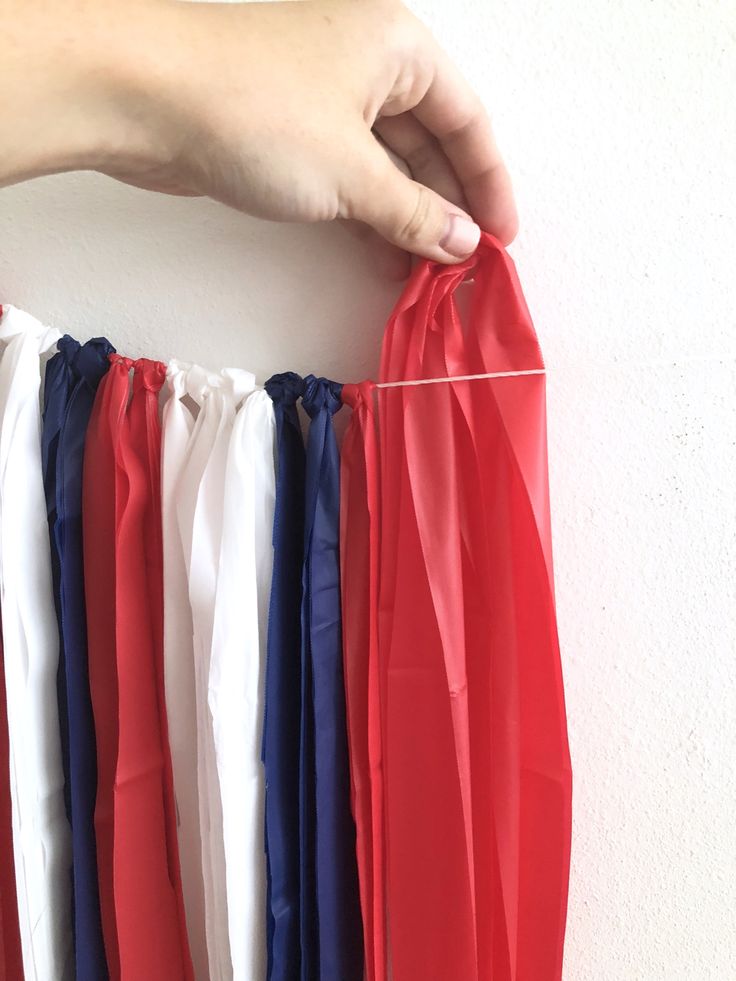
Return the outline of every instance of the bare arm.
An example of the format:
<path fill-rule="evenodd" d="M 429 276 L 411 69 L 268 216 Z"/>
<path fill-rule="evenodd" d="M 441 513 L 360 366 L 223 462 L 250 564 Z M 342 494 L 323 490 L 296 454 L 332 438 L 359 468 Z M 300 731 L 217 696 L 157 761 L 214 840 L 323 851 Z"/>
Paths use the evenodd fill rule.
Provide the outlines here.
<path fill-rule="evenodd" d="M 446 262 L 458 261 L 474 249 L 481 226 L 508 243 L 515 235 L 517 222 L 511 186 L 482 104 L 424 26 L 396 0 L 304 0 L 300 2 L 241 4 L 195 4 L 163 0 L 0 0 L 0 36 L 4 39 L 0 67 L 0 187 L 42 174 L 88 168 L 152 190 L 209 196 L 244 212 L 273 220 L 315 221 L 347 219 L 379 234 L 396 256 L 405 251 Z M 405 176 L 385 152 L 382 142 L 407 162 L 412 176 Z"/>

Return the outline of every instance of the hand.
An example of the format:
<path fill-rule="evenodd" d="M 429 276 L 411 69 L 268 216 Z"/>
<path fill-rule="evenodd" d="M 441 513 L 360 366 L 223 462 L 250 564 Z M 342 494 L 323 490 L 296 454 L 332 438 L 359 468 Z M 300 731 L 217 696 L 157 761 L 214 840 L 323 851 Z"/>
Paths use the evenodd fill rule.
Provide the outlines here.
<path fill-rule="evenodd" d="M 64 30 L 50 23 L 45 105 L 25 108 L 54 115 L 48 148 L 36 145 L 24 170 L 21 154 L 11 152 L 5 182 L 53 170 L 91 168 L 136 185 L 170 193 L 206 195 L 244 212 L 268 219 L 311 222 L 347 219 L 357 228 L 372 230 L 385 241 L 383 258 L 397 275 L 405 272 L 407 252 L 445 262 L 460 261 L 476 248 L 480 225 L 508 244 L 516 234 L 517 220 L 510 182 L 482 105 L 425 27 L 396 0 L 305 0 L 301 2 L 206 4 L 151 0 L 131 2 L 80 0 L 64 13 Z M 13 33 L 16 55 L 33 31 L 17 28 L 36 4 L 10 1 L 17 15 L 11 29 L 10 67 L 0 71 L 13 73 Z M 408 164 L 410 178 L 393 162 L 385 147 Z M 34 133 L 49 133 L 49 126 L 36 126 Z"/>

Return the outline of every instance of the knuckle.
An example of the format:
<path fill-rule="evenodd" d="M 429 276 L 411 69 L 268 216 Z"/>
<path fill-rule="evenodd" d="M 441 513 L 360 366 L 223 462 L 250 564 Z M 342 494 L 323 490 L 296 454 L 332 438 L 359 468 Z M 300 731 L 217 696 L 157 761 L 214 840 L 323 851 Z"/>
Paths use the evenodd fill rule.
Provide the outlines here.
<path fill-rule="evenodd" d="M 432 203 L 429 191 L 422 185 L 416 185 L 416 194 L 414 207 L 408 219 L 399 227 L 399 238 L 406 243 L 420 242 L 426 235 L 426 231 L 430 221 L 432 209 Z"/>

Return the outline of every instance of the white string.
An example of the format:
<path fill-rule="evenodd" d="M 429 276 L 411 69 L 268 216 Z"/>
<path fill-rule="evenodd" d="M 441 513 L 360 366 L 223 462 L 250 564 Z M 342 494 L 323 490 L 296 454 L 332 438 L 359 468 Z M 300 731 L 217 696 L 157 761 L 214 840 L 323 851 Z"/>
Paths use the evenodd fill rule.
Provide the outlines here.
<path fill-rule="evenodd" d="M 528 369 L 530 370 L 510 371 L 439 378 L 377 383 L 375 387 L 380 389 L 452 382 L 457 382 L 499 378 L 514 377 L 529 375 L 542 375 L 546 374 L 546 369 Z"/>
<path fill-rule="evenodd" d="M 381 389 L 445 383 L 544 375 L 561 370 L 557 368 L 542 368 L 466 375 L 376 383 L 375 388 Z M 582 371 L 591 369 L 608 371 L 612 368 L 633 369 L 643 369 L 657 367 L 676 367 L 699 363 L 736 363 L 736 355 L 729 354 L 725 356 L 711 355 L 699 356 L 676 360 L 663 359 L 646 362 L 625 362 L 591 363 L 580 366 L 567 366 L 567 370 L 578 370 Z"/>

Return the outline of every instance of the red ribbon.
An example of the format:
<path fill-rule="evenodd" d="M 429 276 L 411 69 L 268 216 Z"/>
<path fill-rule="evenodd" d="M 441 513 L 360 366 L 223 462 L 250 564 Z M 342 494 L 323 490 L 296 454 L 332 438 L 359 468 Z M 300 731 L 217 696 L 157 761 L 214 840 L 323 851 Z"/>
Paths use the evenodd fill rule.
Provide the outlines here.
<path fill-rule="evenodd" d="M 544 376 L 529 376 L 385 388 L 378 394 L 379 450 L 370 448 L 369 410 L 359 401 L 343 449 L 345 650 L 354 788 L 370 787 L 371 800 L 384 795 L 384 826 L 376 822 L 360 792 L 354 792 L 362 892 L 375 898 L 375 850 L 385 851 L 387 928 L 393 981 L 464 979 L 471 981 L 558 981 L 561 974 L 569 864 L 571 784 L 564 701 L 555 619 L 547 477 Z M 543 369 L 538 343 L 511 259 L 496 241 L 485 235 L 475 256 L 452 268 L 429 262 L 418 265 L 387 325 L 381 367 L 382 382 Z M 367 664 L 380 694 L 380 722 L 366 713 L 357 663 Z M 383 920 L 365 918 L 366 946 L 375 958 L 368 971 L 380 978 Z M 381 768 L 371 772 L 365 732 L 380 743 Z M 376 542 L 381 552 L 371 567 L 370 554 Z"/>
<path fill-rule="evenodd" d="M 191 981 L 193 973 L 185 926 L 176 837 L 174 800 L 163 693 L 162 630 L 163 602 L 160 509 L 160 433 L 156 400 L 165 376 L 165 366 L 144 359 L 134 363 L 113 354 L 112 365 L 98 392 L 85 446 L 84 509 L 85 573 L 88 615 L 90 684 L 96 725 L 98 760 L 98 792 L 95 819 L 103 928 L 111 978 L 129 981 Z M 129 368 L 134 367 L 133 396 L 129 401 Z"/>

